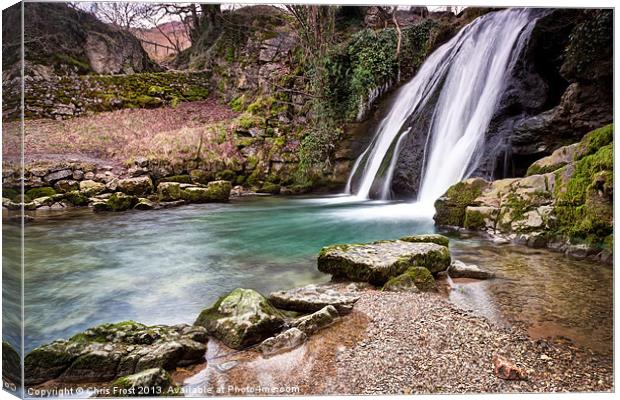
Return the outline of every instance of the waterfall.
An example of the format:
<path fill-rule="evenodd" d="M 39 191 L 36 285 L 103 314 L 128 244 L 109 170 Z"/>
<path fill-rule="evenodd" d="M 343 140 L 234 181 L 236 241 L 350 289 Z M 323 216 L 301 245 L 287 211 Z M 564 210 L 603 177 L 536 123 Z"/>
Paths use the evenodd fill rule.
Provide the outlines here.
<path fill-rule="evenodd" d="M 476 168 L 484 142 L 484 136 L 503 91 L 506 79 L 523 46 L 527 40 L 536 19 L 537 9 L 509 9 L 487 14 L 478 18 L 462 29 L 456 36 L 433 52 L 423 64 L 416 75 L 397 92 L 393 107 L 379 125 L 369 146 L 356 161 L 347 184 L 347 192 L 353 195 L 354 179 L 358 179 L 355 194 L 361 198 L 371 198 L 371 189 L 384 199 L 390 198 L 390 189 L 403 137 L 412 134 L 410 126 L 425 117 L 429 126 L 424 128 L 425 140 L 418 200 L 423 203 L 431 203 L 439 197 L 453 184 L 469 176 Z M 377 192 L 373 187 L 380 187 Z"/>

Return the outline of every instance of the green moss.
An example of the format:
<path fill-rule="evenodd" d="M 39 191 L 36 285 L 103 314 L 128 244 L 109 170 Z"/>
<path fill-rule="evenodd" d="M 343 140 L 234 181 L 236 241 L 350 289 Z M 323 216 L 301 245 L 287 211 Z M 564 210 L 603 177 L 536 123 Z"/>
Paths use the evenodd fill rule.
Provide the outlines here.
<path fill-rule="evenodd" d="M 21 193 L 20 191 L 10 188 L 2 188 L 2 197 L 4 198 L 8 198 L 12 201 L 14 202 L 18 202 L 20 201 Z"/>
<path fill-rule="evenodd" d="M 245 94 L 243 94 L 233 99 L 229 104 L 229 105 L 234 111 L 238 112 L 242 112 L 245 110 L 246 98 Z"/>
<path fill-rule="evenodd" d="M 133 99 L 132 103 L 136 104 L 139 108 L 155 108 L 160 106 L 164 103 L 163 102 L 160 98 L 146 95 L 140 95 Z"/>
<path fill-rule="evenodd" d="M 106 201 L 107 205 L 111 211 L 115 211 L 115 212 L 128 210 L 134 206 L 138 201 L 137 197 L 128 195 L 121 193 L 116 192 L 112 194 Z"/>
<path fill-rule="evenodd" d="M 603 147 L 608 145 L 613 142 L 614 125 L 610 124 L 590 132 L 586 134 L 580 143 L 578 154 L 582 157 L 588 155 L 593 154 Z"/>
<path fill-rule="evenodd" d="M 436 284 L 431 272 L 427 268 L 421 267 L 413 267 L 406 270 L 404 274 L 410 277 L 413 281 L 416 287 L 421 291 L 432 291 L 436 289 Z"/>
<path fill-rule="evenodd" d="M 68 201 L 75 206 L 84 206 L 88 205 L 89 201 L 89 198 L 85 195 L 79 191 L 71 191 L 64 194 L 66 200 Z"/>
<path fill-rule="evenodd" d="M 444 196 L 435 202 L 436 213 L 434 218 L 437 225 L 450 226 L 458 226 L 463 227 L 465 222 L 465 212 L 467 207 L 473 204 L 475 199 L 482 193 L 482 189 L 487 185 L 487 182 L 481 179 L 474 179 L 472 180 L 460 182 L 450 187 Z"/>
<path fill-rule="evenodd" d="M 464 228 L 472 230 L 479 230 L 485 227 L 485 223 L 483 214 L 478 211 L 467 211 L 466 209 L 466 214 L 464 222 Z"/>
<path fill-rule="evenodd" d="M 599 148 L 596 153 L 585 156 L 575 164 L 573 174 L 565 184 L 561 184 L 561 172 L 557 172 L 556 199 L 556 204 L 557 229 L 558 233 L 566 236 L 573 241 L 586 241 L 602 245 L 606 237 L 613 232 L 613 142 Z"/>
<path fill-rule="evenodd" d="M 279 194 L 281 189 L 281 186 L 277 184 L 269 182 L 266 182 L 261 188 L 256 191 L 259 193 Z"/>
<path fill-rule="evenodd" d="M 25 193 L 28 198 L 33 199 L 43 197 L 53 196 L 54 195 L 58 193 L 51 187 L 42 187 L 40 188 L 34 188 L 29 190 Z"/>

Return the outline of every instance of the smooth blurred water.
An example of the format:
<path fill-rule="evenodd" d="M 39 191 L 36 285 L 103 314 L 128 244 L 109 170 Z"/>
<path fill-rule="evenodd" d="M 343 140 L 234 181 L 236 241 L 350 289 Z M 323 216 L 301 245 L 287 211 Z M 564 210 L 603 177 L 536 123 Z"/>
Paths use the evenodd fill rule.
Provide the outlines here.
<path fill-rule="evenodd" d="M 270 197 L 235 200 L 229 204 L 192 205 L 166 210 L 95 214 L 87 210 L 41 218 L 25 227 L 25 285 L 26 351 L 55 339 L 67 337 L 101 323 L 131 319 L 148 324 L 192 323 L 201 310 L 210 305 L 220 296 L 237 287 L 251 288 L 264 293 L 311 283 L 326 282 L 331 278 L 316 269 L 316 256 L 322 246 L 338 243 L 355 243 L 398 238 L 409 234 L 434 232 L 432 210 L 408 203 L 367 202 L 348 196 L 318 198 L 288 198 Z M 466 262 L 474 262 L 499 274 L 500 278 L 480 284 L 457 285 L 450 297 L 454 302 L 495 320 L 539 322 L 544 330 L 556 332 L 565 328 L 567 337 L 591 337 L 608 348 L 613 333 L 612 312 L 613 283 L 611 267 L 587 262 L 570 261 L 558 254 L 511 245 L 500 247 L 476 238 L 452 237 L 451 248 L 454 256 Z M 20 242 L 8 240 L 4 244 L 4 277 L 19 277 L 19 263 L 7 262 Z M 5 334 L 19 331 L 19 320 L 4 314 Z M 2 229 L 6 239 L 15 227 L 5 222 Z"/>

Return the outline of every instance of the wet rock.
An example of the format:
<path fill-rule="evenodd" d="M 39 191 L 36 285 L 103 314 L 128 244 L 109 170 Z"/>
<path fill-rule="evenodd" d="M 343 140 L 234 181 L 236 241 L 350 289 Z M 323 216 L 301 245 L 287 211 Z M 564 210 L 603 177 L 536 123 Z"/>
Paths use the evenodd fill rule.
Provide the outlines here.
<path fill-rule="evenodd" d="M 339 313 L 334 306 L 329 305 L 309 315 L 301 317 L 293 322 L 292 325 L 309 336 L 330 325 L 336 321 L 339 317 Z"/>
<path fill-rule="evenodd" d="M 265 340 L 258 346 L 258 350 L 265 356 L 268 356 L 283 352 L 289 351 L 298 347 L 304 343 L 307 338 L 306 334 L 297 328 L 291 328 L 273 337 Z"/>
<path fill-rule="evenodd" d="M 205 327 L 209 333 L 223 342 L 229 347 L 236 349 L 241 349 L 260 342 L 278 332 L 284 324 L 284 315 L 270 304 L 264 296 L 250 289 L 239 288 L 220 298 L 212 307 L 202 310 L 194 325 Z"/>
<path fill-rule="evenodd" d="M 122 179 L 118 181 L 118 190 L 124 193 L 129 195 L 140 196 L 144 196 L 149 194 L 153 192 L 154 187 L 151 179 L 147 176 L 142 176 L 140 177 Z"/>
<path fill-rule="evenodd" d="M 334 306 L 339 313 L 344 314 L 351 312 L 355 302 L 359 300 L 359 296 L 349 293 L 342 293 L 327 286 L 311 285 L 306 286 L 285 291 L 274 292 L 269 295 L 269 300 L 271 304 L 280 309 L 296 311 L 305 313 L 318 311 L 329 305 Z"/>
<path fill-rule="evenodd" d="M 318 258 L 318 269 L 323 272 L 329 273 L 337 277 L 341 277 L 359 281 L 365 281 L 378 285 L 382 285 L 392 277 L 398 276 L 411 267 L 425 267 L 433 274 L 447 269 L 450 264 L 450 254 L 447 247 L 432 243 L 415 243 L 398 240 L 396 241 L 382 241 L 366 244 L 338 245 L 329 246 L 322 249 Z"/>
<path fill-rule="evenodd" d="M 154 396 L 162 395 L 167 396 L 174 394 L 177 390 L 171 377 L 166 370 L 159 368 L 153 368 L 130 375 L 121 377 L 114 381 L 111 386 L 112 394 L 115 397 Z"/>
<path fill-rule="evenodd" d="M 449 276 L 453 278 L 460 278 L 485 279 L 493 278 L 494 274 L 490 272 L 483 270 L 478 266 L 473 264 L 466 264 L 458 260 L 453 260 L 448 270 Z"/>
<path fill-rule="evenodd" d="M 523 380 L 527 379 L 527 373 L 525 369 L 518 366 L 501 355 L 495 354 L 493 358 L 494 371 L 495 375 L 501 379 L 508 380 Z"/>
<path fill-rule="evenodd" d="M 63 382 L 85 382 L 108 381 L 122 375 L 129 375 L 142 370 L 153 368 L 172 369 L 179 365 L 188 365 L 203 360 L 206 349 L 206 332 L 204 328 L 185 325 L 170 326 L 147 326 L 131 321 L 112 324 L 105 324 L 89 329 L 66 340 L 61 340 L 39 347 L 28 354 L 25 358 L 25 376 L 27 385 L 39 384 L 52 379 L 57 379 Z"/>

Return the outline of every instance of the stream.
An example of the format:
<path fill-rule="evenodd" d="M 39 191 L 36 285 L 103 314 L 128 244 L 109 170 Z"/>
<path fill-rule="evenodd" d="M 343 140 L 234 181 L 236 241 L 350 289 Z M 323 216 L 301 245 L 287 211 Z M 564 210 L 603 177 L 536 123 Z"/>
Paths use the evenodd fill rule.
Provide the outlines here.
<path fill-rule="evenodd" d="M 361 201 L 353 197 L 334 196 L 319 198 L 258 197 L 233 200 L 230 204 L 191 205 L 167 210 L 93 214 L 90 210 L 53 213 L 25 226 L 25 352 L 59 338 L 65 338 L 98 324 L 132 319 L 147 324 L 192 323 L 201 310 L 210 305 L 220 296 L 237 287 L 251 288 L 263 293 L 314 283 L 327 282 L 331 278 L 316 269 L 316 256 L 322 246 L 338 243 L 353 243 L 396 238 L 411 234 L 435 232 L 434 224 L 427 211 L 414 204 Z M 532 337 L 563 337 L 601 353 L 611 354 L 613 346 L 613 271 L 611 266 L 585 261 L 570 260 L 560 254 L 516 245 L 498 246 L 474 236 L 451 237 L 451 250 L 454 258 L 477 264 L 496 273 L 498 278 L 482 282 L 455 281 L 448 295 L 455 304 L 483 315 L 499 324 L 523 324 Z M 4 286 L 18 282 L 19 266 L 13 258 L 18 257 L 19 238 L 15 236 L 17 226 L 4 222 Z M 19 319 L 4 312 L 4 335 L 14 342 L 18 340 Z M 10 310 L 12 304 L 5 304 L 5 311 Z"/>

